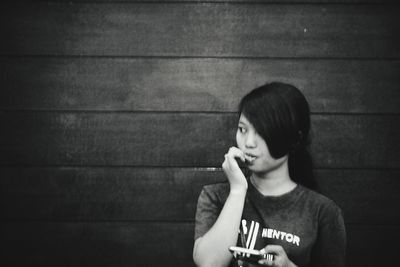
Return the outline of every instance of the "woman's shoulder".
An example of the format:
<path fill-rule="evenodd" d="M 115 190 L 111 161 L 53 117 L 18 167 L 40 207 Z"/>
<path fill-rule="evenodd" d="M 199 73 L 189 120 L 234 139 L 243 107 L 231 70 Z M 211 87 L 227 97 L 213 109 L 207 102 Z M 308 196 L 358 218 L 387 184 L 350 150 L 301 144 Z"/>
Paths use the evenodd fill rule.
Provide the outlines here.
<path fill-rule="evenodd" d="M 228 194 L 229 192 L 230 187 L 229 182 L 225 181 L 227 182 L 219 182 L 215 183 L 207 184 L 203 186 L 203 191 L 207 191 L 206 192 L 219 195 Z"/>
<path fill-rule="evenodd" d="M 304 191 L 307 194 L 310 201 L 309 204 L 309 209 L 314 211 L 313 212 L 316 216 L 320 228 L 330 232 L 331 233 L 335 233 L 339 232 L 341 233 L 345 233 L 345 227 L 344 218 L 342 210 L 338 204 L 333 200 L 326 196 L 310 189 L 305 188 Z"/>
<path fill-rule="evenodd" d="M 229 182 L 225 181 L 227 182 L 220 182 L 209 184 L 207 184 L 203 186 L 201 194 L 207 195 L 210 199 L 224 203 L 229 194 L 230 187 Z"/>
<path fill-rule="evenodd" d="M 320 219 L 325 219 L 338 217 L 342 217 L 342 210 L 340 206 L 332 199 L 325 195 L 321 193 L 308 188 L 303 186 L 301 186 L 301 190 L 303 190 L 303 194 L 310 208 L 311 208 L 318 212 Z"/>
<path fill-rule="evenodd" d="M 306 200 L 309 204 L 309 205 L 313 206 L 319 210 L 319 211 L 324 213 L 326 212 L 333 213 L 338 214 L 336 213 L 341 213 L 341 209 L 339 205 L 332 199 L 322 193 L 316 191 L 308 188 L 304 186 L 301 186 L 301 190 L 303 191 L 303 195 Z"/>

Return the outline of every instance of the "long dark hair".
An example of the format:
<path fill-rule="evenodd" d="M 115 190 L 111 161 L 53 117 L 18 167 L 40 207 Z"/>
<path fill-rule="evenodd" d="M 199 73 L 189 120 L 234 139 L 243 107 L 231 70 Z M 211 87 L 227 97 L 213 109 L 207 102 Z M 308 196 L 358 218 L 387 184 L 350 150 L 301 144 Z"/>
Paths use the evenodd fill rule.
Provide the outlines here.
<path fill-rule="evenodd" d="M 308 149 L 310 142 L 309 131 L 310 133 L 310 112 L 308 103 L 306 99 L 299 89 L 289 84 L 278 82 L 272 82 L 256 88 L 243 97 L 239 105 L 239 115 L 243 114 L 254 127 L 258 134 L 264 139 L 267 144 L 272 157 L 279 158 L 289 154 L 289 174 L 293 181 L 315 190 L 317 187 L 314 176 L 312 159 Z"/>

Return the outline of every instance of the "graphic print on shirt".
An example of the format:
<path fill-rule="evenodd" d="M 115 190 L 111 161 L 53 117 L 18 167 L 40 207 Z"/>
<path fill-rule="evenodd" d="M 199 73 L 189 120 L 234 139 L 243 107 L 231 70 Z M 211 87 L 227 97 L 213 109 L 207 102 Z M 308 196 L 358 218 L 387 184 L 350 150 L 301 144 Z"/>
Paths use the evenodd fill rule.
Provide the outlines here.
<path fill-rule="evenodd" d="M 257 222 L 252 220 L 250 223 L 245 219 L 242 219 L 241 224 L 241 229 L 240 231 L 242 246 L 245 245 L 246 248 L 251 249 L 255 249 L 257 239 L 273 239 L 280 240 L 292 244 L 296 246 L 300 246 L 301 240 L 299 236 L 293 233 L 282 231 L 278 229 L 268 228 L 260 228 L 260 224 Z M 262 242 L 263 246 L 265 242 Z"/>
<path fill-rule="evenodd" d="M 245 247 L 249 249 L 254 249 L 256 241 L 258 236 L 259 226 L 260 226 L 258 222 L 252 221 L 251 220 L 250 228 L 249 230 L 247 226 L 247 222 L 244 218 L 241 225 L 242 229 L 243 236 L 244 235 L 241 242 L 245 242 Z"/>

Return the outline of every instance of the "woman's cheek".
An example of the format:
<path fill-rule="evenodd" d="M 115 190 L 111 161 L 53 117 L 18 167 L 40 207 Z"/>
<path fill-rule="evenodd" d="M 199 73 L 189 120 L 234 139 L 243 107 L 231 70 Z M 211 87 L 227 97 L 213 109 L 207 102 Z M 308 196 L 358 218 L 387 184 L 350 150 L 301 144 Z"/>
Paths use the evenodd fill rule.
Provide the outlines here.
<path fill-rule="evenodd" d="M 241 138 L 239 133 L 237 133 L 236 138 L 237 147 L 241 150 L 243 151 L 243 142 L 242 138 Z"/>

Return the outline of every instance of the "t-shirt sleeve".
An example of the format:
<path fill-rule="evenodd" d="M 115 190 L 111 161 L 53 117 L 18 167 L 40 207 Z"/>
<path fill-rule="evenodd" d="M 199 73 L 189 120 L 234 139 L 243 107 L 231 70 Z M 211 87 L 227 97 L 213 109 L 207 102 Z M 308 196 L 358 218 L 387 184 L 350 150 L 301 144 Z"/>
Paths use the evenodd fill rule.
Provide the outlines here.
<path fill-rule="evenodd" d="M 200 237 L 204 235 L 213 225 L 217 219 L 221 210 L 220 203 L 217 196 L 209 187 L 205 186 L 202 190 L 200 194 L 198 199 L 195 220 L 195 234 L 194 238 L 195 240 Z"/>
<path fill-rule="evenodd" d="M 321 211 L 320 218 L 317 241 L 314 247 L 312 256 L 313 262 L 312 267 L 344 267 L 346 264 L 345 254 L 346 250 L 346 231 L 341 209 L 333 202 Z"/>

